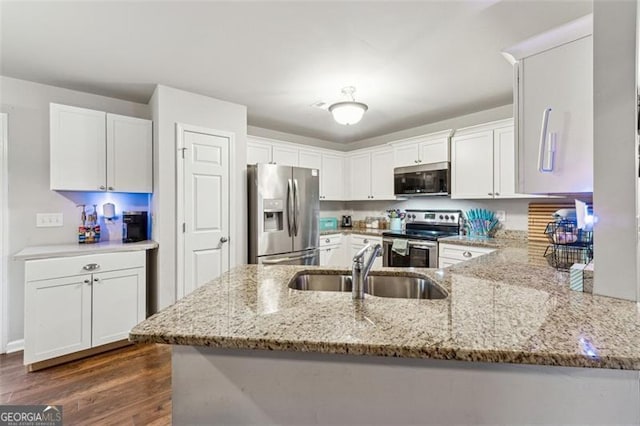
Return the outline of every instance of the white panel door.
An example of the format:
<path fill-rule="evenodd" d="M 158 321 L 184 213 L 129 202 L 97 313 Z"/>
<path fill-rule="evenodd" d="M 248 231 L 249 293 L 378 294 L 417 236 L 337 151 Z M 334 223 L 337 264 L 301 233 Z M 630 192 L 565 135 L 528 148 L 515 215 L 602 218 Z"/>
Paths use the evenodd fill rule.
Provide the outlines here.
<path fill-rule="evenodd" d="M 327 154 L 322 154 L 322 166 L 320 176 L 321 187 L 320 188 L 322 200 L 343 200 L 345 197 L 345 186 L 344 159 L 342 156 Z"/>
<path fill-rule="evenodd" d="M 452 143 L 452 198 L 493 198 L 493 131 L 485 131 L 453 138 Z"/>
<path fill-rule="evenodd" d="M 394 152 L 392 148 L 388 148 L 371 152 L 371 195 L 372 199 L 377 199 L 386 200 L 395 199 L 394 190 L 394 167 L 393 162 L 394 156 Z"/>
<path fill-rule="evenodd" d="M 152 121 L 143 119 L 112 114 L 107 114 L 107 191 L 145 193 L 153 193 L 152 184 L 153 168 L 152 139 Z"/>
<path fill-rule="evenodd" d="M 351 155 L 349 158 L 349 163 L 351 182 L 351 191 L 350 200 L 371 200 L 371 156 L 368 152 L 363 154 Z"/>
<path fill-rule="evenodd" d="M 272 154 L 272 149 L 271 145 L 266 143 L 262 143 L 258 141 L 253 141 L 249 140 L 247 143 L 247 164 L 270 164 L 272 161 L 271 152 Z"/>
<path fill-rule="evenodd" d="M 51 103 L 50 108 L 50 190 L 101 191 L 106 190 L 106 113 L 103 112 Z"/>
<path fill-rule="evenodd" d="M 274 164 L 288 166 L 298 167 L 299 163 L 299 157 L 298 159 L 299 152 L 297 148 L 281 145 L 275 145 L 274 143 L 272 150 L 272 160 Z"/>
<path fill-rule="evenodd" d="M 435 140 L 427 142 L 420 143 L 420 163 L 424 164 L 442 162 L 448 162 L 450 158 L 449 155 L 449 138 L 442 138 L 444 139 Z"/>
<path fill-rule="evenodd" d="M 48 280 L 27 282 L 25 292 L 25 338 L 24 365 L 86 349 L 91 348 L 91 275 L 80 275 L 76 276 Z"/>
<path fill-rule="evenodd" d="M 146 285 L 145 268 L 134 268 L 123 270 L 98 273 L 93 273 L 92 296 L 93 317 L 92 330 L 92 346 L 97 346 L 128 338 L 128 334 L 132 327 L 145 319 L 146 293 Z"/>
<path fill-rule="evenodd" d="M 419 152 L 419 146 L 417 142 L 406 145 L 396 146 L 394 149 L 394 159 L 393 163 L 395 167 L 416 166 L 419 162 L 420 157 Z"/>
<path fill-rule="evenodd" d="M 229 151 L 230 141 L 229 137 L 202 131 L 191 131 L 184 129 L 182 138 L 185 150 L 185 155 L 183 172 L 184 196 L 184 295 L 188 294 L 198 287 L 215 278 L 229 269 L 229 184 Z"/>

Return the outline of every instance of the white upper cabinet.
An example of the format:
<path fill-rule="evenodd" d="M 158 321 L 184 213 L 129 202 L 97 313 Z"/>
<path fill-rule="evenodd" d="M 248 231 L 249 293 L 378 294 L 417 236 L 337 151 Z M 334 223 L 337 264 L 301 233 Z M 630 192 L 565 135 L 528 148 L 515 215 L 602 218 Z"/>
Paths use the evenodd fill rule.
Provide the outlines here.
<path fill-rule="evenodd" d="M 50 189 L 55 190 L 86 191 L 106 191 L 106 134 L 105 130 L 106 116 L 104 112 L 56 104 L 50 104 Z"/>
<path fill-rule="evenodd" d="M 346 188 L 344 166 L 345 161 L 343 155 L 335 155 L 326 153 L 322 153 L 321 161 L 323 166 L 320 169 L 320 180 L 321 186 L 320 191 L 320 200 L 344 200 L 346 196 L 345 189 Z"/>
<path fill-rule="evenodd" d="M 385 146 L 386 147 L 375 149 L 369 149 L 361 151 L 355 151 L 349 154 L 350 184 L 350 200 L 391 200 L 395 199 L 393 184 L 393 163 L 394 153 L 392 148 Z"/>
<path fill-rule="evenodd" d="M 535 197 L 530 195 L 516 193 L 516 181 L 515 166 L 516 162 L 513 120 L 508 119 L 458 130 L 452 140 L 451 154 L 452 158 L 452 198 L 471 199 Z"/>
<path fill-rule="evenodd" d="M 322 153 L 318 151 L 307 150 L 299 149 L 299 160 L 298 167 L 317 169 L 319 170 L 322 169 Z"/>
<path fill-rule="evenodd" d="M 440 132 L 407 139 L 391 143 L 393 147 L 394 160 L 393 163 L 394 167 L 402 167 L 450 161 L 450 138 L 453 131 L 450 130 Z"/>
<path fill-rule="evenodd" d="M 50 189 L 55 190 L 80 191 L 103 191 L 152 193 L 152 121 L 52 103 L 50 107 Z"/>
<path fill-rule="evenodd" d="M 152 193 L 152 167 L 153 162 L 152 149 L 152 122 L 148 120 L 107 113 L 107 190 L 119 192 L 142 193 Z"/>
<path fill-rule="evenodd" d="M 505 55 L 513 63 L 515 72 L 514 91 L 518 168 L 518 190 L 523 193 L 538 194 L 593 192 L 593 59 L 592 14 L 547 32 L 529 39 L 506 51 Z"/>
<path fill-rule="evenodd" d="M 283 143 L 274 140 L 255 137 L 249 137 L 247 144 L 247 164 L 256 164 L 260 163 L 269 164 L 274 164 L 297 167 L 299 166 L 299 150 L 297 146 L 293 144 Z"/>

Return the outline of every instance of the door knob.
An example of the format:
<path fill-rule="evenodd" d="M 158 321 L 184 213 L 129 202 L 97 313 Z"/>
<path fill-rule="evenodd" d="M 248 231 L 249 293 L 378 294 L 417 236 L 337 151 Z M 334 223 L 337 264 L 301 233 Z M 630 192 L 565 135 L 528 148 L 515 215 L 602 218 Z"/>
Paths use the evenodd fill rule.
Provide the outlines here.
<path fill-rule="evenodd" d="M 226 237 L 221 237 L 220 240 L 221 243 L 225 243 L 228 242 L 228 238 Z"/>

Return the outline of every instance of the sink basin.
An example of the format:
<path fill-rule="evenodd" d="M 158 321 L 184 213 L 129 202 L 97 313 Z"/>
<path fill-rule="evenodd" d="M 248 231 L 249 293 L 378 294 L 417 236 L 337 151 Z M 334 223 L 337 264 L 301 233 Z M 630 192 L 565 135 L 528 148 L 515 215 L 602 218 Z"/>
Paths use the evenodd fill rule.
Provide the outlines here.
<path fill-rule="evenodd" d="M 381 275 L 371 274 L 367 279 L 364 290 L 367 294 L 380 297 L 412 299 L 442 299 L 447 297 L 447 292 L 426 277 Z M 294 277 L 289 284 L 289 288 L 297 290 L 310 291 L 331 291 L 350 292 L 352 288 L 352 280 L 350 275 L 336 275 L 316 274 L 307 272 Z"/>

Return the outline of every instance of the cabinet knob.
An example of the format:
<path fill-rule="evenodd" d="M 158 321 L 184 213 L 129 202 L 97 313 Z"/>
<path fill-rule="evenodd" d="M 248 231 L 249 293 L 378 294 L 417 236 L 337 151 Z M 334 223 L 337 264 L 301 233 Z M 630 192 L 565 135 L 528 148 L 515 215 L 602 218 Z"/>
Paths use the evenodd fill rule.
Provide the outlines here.
<path fill-rule="evenodd" d="M 113 191 L 114 189 L 115 188 L 110 186 L 109 185 L 108 190 Z"/>
<path fill-rule="evenodd" d="M 228 238 L 226 237 L 221 237 L 220 240 L 220 242 L 224 244 L 224 243 L 228 242 Z"/>
<path fill-rule="evenodd" d="M 370 241 L 368 239 L 364 239 L 363 243 L 364 242 L 366 244 Z"/>
<path fill-rule="evenodd" d="M 463 252 L 463 256 L 468 258 L 471 257 L 472 257 L 472 253 L 468 251 L 464 251 L 466 252 Z"/>
<path fill-rule="evenodd" d="M 326 239 L 325 241 L 326 243 L 330 243 L 330 239 Z"/>
<path fill-rule="evenodd" d="M 89 284 L 90 282 L 90 280 L 86 279 L 83 281 L 85 284 Z"/>
<path fill-rule="evenodd" d="M 488 194 L 489 196 L 493 196 L 494 194 L 489 192 Z"/>
<path fill-rule="evenodd" d="M 495 196 L 499 196 L 500 194 L 501 193 L 496 193 L 498 192 L 494 193 Z"/>
<path fill-rule="evenodd" d="M 94 278 L 93 281 L 95 282 L 99 282 L 100 279 L 98 278 Z"/>
<path fill-rule="evenodd" d="M 105 190 L 106 189 L 104 185 L 100 185 L 102 186 L 99 186 L 100 191 L 101 190 Z"/>

